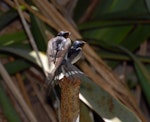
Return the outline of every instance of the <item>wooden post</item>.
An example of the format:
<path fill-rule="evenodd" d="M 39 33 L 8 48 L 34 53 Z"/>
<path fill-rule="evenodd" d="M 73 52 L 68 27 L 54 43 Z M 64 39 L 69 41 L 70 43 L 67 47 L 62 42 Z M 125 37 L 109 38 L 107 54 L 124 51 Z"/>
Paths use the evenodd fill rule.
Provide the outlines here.
<path fill-rule="evenodd" d="M 79 115 L 80 111 L 79 106 L 79 94 L 80 86 L 81 82 L 80 79 L 74 78 L 68 78 L 64 77 L 62 80 L 61 79 L 59 83 L 61 90 L 61 113 L 60 117 L 61 115 L 61 121 L 59 122 L 77 122 L 77 119 L 79 119 Z"/>

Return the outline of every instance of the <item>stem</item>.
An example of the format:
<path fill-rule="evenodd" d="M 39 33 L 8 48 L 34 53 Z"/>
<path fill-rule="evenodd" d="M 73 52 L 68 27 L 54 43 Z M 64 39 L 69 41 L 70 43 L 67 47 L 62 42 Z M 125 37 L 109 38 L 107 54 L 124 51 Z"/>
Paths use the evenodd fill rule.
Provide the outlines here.
<path fill-rule="evenodd" d="M 77 119 L 79 119 L 79 111 L 80 113 L 79 106 L 79 91 L 81 82 L 80 79 L 74 78 L 76 79 L 69 79 L 65 77 L 66 78 L 64 78 L 59 82 L 60 84 L 59 83 L 61 90 L 61 122 L 77 122 Z"/>

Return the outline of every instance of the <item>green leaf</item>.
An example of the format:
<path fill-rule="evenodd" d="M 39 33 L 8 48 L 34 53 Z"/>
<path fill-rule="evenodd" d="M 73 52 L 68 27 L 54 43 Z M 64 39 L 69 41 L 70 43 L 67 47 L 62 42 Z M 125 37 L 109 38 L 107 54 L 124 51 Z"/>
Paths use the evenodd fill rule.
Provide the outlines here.
<path fill-rule="evenodd" d="M 76 8 L 75 6 L 74 17 L 72 17 L 76 20 L 77 20 L 84 15 L 85 12 L 88 7 L 88 6 L 90 2 L 90 0 L 86 0 L 86 2 L 81 0 L 78 0 L 77 3 Z"/>
<path fill-rule="evenodd" d="M 24 60 L 20 59 L 18 60 L 17 60 L 10 62 L 6 64 L 5 63 L 5 67 L 9 74 L 13 75 L 14 74 L 21 71 L 26 69 L 30 67 L 32 65 L 30 63 Z"/>
<path fill-rule="evenodd" d="M 45 27 L 44 23 L 35 16 L 33 14 L 29 15 L 31 16 L 31 30 L 34 37 L 34 38 L 39 50 L 42 51 L 44 51 L 45 53 L 47 46 L 47 40 L 48 40 L 45 34 Z"/>
<path fill-rule="evenodd" d="M 108 52 L 104 51 L 97 51 L 97 53 L 101 58 L 110 60 L 123 61 L 132 61 L 132 58 L 131 60 L 130 56 L 123 54 L 114 53 L 111 51 L 106 51 Z M 137 55 L 135 56 L 143 63 L 150 63 L 150 57 L 145 56 L 141 56 Z"/>
<path fill-rule="evenodd" d="M 139 118 L 126 107 L 121 103 L 99 87 L 93 82 L 90 80 L 83 80 L 82 78 L 82 82 L 80 92 L 81 92 L 80 99 L 92 109 L 106 121 L 117 122 L 115 121 L 122 122 L 140 122 Z"/>
<path fill-rule="evenodd" d="M 15 19 L 17 18 L 18 14 L 16 10 L 12 9 L 10 9 L 10 10 L 4 13 L 0 16 L 0 30 L 1 30 L 11 22 Z"/>
<path fill-rule="evenodd" d="M 130 32 L 126 38 L 124 38 L 124 39 L 121 43 L 121 45 L 125 47 L 131 51 L 133 51 L 141 45 L 139 44 L 142 44 L 150 35 L 149 31 L 150 33 L 150 25 L 146 24 L 147 25 L 138 25 L 134 30 L 133 32 L 132 30 L 131 34 Z"/>
<path fill-rule="evenodd" d="M 0 36 L 0 46 L 6 46 L 11 45 L 16 43 L 20 43 L 25 40 L 27 39 L 26 35 L 24 31 L 20 31 L 18 32 L 12 33 L 8 33 Z"/>
<path fill-rule="evenodd" d="M 21 122 L 21 120 L 13 106 L 8 98 L 8 97 L 5 92 L 3 88 L 1 83 L 0 84 L 0 105 L 4 113 L 4 114 L 8 120 L 10 122 Z M 0 83 L 1 82 L 3 81 L 0 81 Z"/>
<path fill-rule="evenodd" d="M 145 0 L 146 4 L 149 14 L 150 14 L 150 1 L 149 0 Z"/>
<path fill-rule="evenodd" d="M 35 65 L 41 67 L 41 64 L 37 57 L 36 53 L 35 52 L 35 51 L 30 50 L 26 50 L 18 48 L 6 47 L 2 47 L 4 48 L 0 48 L 1 53 L 6 52 L 11 54 L 16 55 L 28 61 L 33 64 L 33 67 Z M 44 67 L 47 72 L 49 71 L 49 69 L 47 57 L 44 53 L 39 52 L 40 57 L 42 61 Z"/>
<path fill-rule="evenodd" d="M 129 51 L 126 49 L 120 46 L 116 46 L 116 48 L 118 48 L 122 51 L 129 55 L 132 59 L 134 61 L 134 65 L 139 79 L 139 82 L 142 88 L 142 92 L 143 91 L 147 101 L 150 107 L 150 94 L 149 90 L 150 86 L 150 76 L 148 71 L 141 61 L 134 55 Z"/>
<path fill-rule="evenodd" d="M 139 80 L 139 82 L 142 88 L 142 92 L 143 91 L 147 101 L 149 105 L 150 108 L 150 91 L 149 93 L 150 85 L 150 77 L 149 73 L 144 65 L 140 62 L 137 63 L 137 62 L 133 65 L 135 65 L 135 67 Z"/>
<path fill-rule="evenodd" d="M 102 0 L 98 6 L 97 7 L 92 17 L 92 20 L 99 20 L 97 19 L 101 20 L 104 19 L 102 20 L 121 19 L 128 19 L 126 20 L 133 19 L 146 19 L 150 18 L 145 7 L 145 2 L 142 0 L 137 0 L 139 1 L 133 0 L 129 0 L 123 1 L 117 0 L 113 1 L 115 0 L 110 0 L 108 1 Z"/>
<path fill-rule="evenodd" d="M 104 20 L 106 21 L 100 20 L 102 21 L 91 21 L 80 24 L 78 26 L 82 33 L 82 31 L 87 31 L 97 29 L 106 28 L 110 27 L 108 28 L 113 27 L 119 27 L 130 26 L 136 23 L 134 22 L 136 21 L 130 21 L 126 20 L 128 21 L 114 20 L 115 21 L 108 20 Z M 138 24 L 138 21 L 137 22 Z"/>
<path fill-rule="evenodd" d="M 89 31 L 84 31 L 83 37 L 86 39 L 86 38 L 89 39 L 96 39 L 100 41 L 97 41 L 98 44 L 102 42 L 100 40 L 107 42 L 110 42 L 118 44 L 122 42 L 123 39 L 124 41 L 124 39 L 131 30 L 133 27 L 134 26 L 119 26 L 117 27 L 110 27 L 97 29 Z"/>

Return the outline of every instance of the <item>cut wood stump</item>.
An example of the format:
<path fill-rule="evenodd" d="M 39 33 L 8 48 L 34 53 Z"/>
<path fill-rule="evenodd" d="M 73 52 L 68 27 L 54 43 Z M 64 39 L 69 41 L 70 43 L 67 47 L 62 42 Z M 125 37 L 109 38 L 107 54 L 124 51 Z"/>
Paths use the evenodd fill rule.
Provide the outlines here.
<path fill-rule="evenodd" d="M 80 111 L 79 106 L 79 94 L 80 86 L 81 82 L 80 79 L 74 78 L 68 78 L 64 77 L 63 79 L 59 81 L 59 83 L 61 90 L 61 113 L 60 117 L 61 115 L 61 121 L 59 122 L 77 122 L 79 119 L 79 115 Z"/>

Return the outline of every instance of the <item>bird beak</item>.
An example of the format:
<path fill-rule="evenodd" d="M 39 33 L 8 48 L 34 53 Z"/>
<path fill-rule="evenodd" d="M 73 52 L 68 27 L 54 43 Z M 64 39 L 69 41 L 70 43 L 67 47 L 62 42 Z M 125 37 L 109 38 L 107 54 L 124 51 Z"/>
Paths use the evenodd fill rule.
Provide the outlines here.
<path fill-rule="evenodd" d="M 80 41 L 81 47 L 83 47 L 84 46 L 86 42 L 82 41 Z"/>

